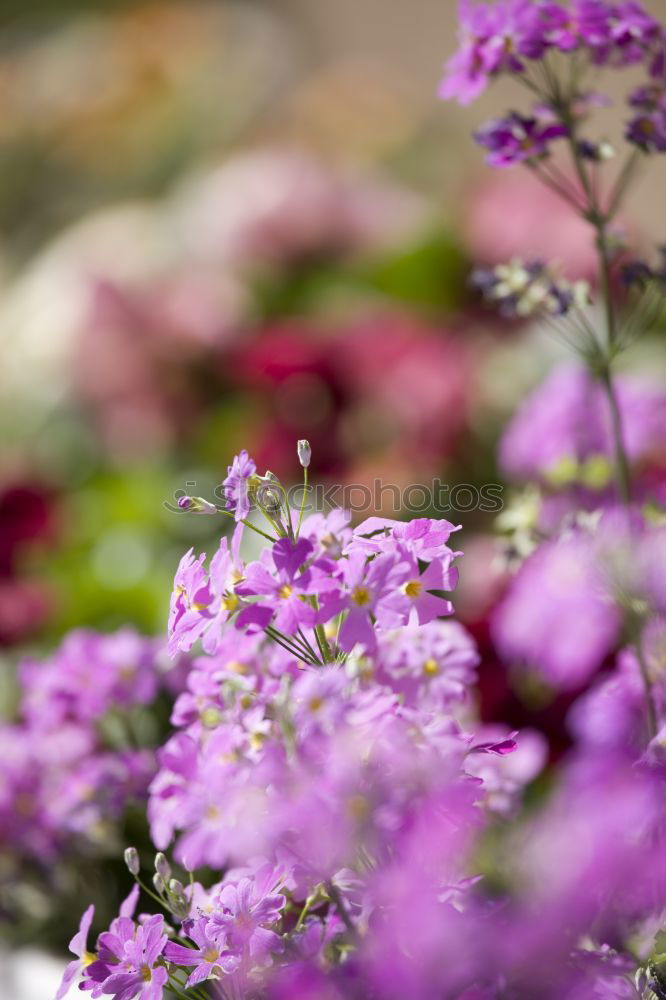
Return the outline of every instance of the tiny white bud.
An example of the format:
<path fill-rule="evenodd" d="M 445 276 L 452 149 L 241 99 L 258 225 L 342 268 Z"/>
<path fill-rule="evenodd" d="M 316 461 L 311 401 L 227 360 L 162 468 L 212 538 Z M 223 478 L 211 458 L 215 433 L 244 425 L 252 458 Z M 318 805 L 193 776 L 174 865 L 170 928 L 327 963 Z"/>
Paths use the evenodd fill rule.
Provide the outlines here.
<path fill-rule="evenodd" d="M 308 441 L 303 439 L 297 441 L 297 451 L 300 464 L 304 468 L 308 468 L 311 460 L 311 447 Z"/>
<path fill-rule="evenodd" d="M 178 897 L 184 897 L 184 888 L 182 884 L 178 879 L 172 878 L 169 882 L 169 891 L 174 895 Z"/>
<path fill-rule="evenodd" d="M 157 873 L 167 882 L 171 876 L 171 868 L 166 857 L 163 852 L 157 852 L 155 859 L 155 868 Z"/>
<path fill-rule="evenodd" d="M 124 861 L 130 873 L 135 876 L 138 875 L 140 868 L 139 856 L 136 847 L 127 847 L 124 852 Z"/>
<path fill-rule="evenodd" d="M 164 880 L 160 874 L 157 871 L 153 876 L 153 885 L 157 893 L 161 895 L 165 893 L 166 888 Z"/>

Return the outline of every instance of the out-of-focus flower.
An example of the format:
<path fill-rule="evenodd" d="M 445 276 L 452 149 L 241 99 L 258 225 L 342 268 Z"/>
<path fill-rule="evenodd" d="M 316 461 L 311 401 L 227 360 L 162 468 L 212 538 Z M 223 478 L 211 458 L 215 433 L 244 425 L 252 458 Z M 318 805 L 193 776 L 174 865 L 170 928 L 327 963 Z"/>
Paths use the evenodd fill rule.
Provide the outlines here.
<path fill-rule="evenodd" d="M 495 119 L 482 126 L 475 134 L 475 141 L 489 152 L 485 161 L 491 166 L 505 167 L 524 162 L 544 158 L 549 155 L 549 143 L 555 139 L 562 138 L 568 134 L 565 126 L 549 121 L 541 121 L 536 117 L 526 117 L 514 112 L 505 118 Z"/>
<path fill-rule="evenodd" d="M 528 665 L 556 689 L 574 688 L 586 681 L 599 667 L 618 639 L 622 617 L 610 598 L 592 543 L 583 534 L 543 544 L 525 562 L 510 585 L 508 592 L 494 613 L 493 632 L 498 649 L 507 662 Z"/>
<path fill-rule="evenodd" d="M 257 272 L 268 266 L 294 266 L 380 248 L 405 235 L 420 223 L 421 213 L 417 200 L 405 192 L 382 183 L 342 176 L 307 152 L 297 149 L 268 149 L 239 155 L 213 172 L 193 178 L 175 195 L 175 220 L 188 254 L 201 264 Z"/>
<path fill-rule="evenodd" d="M 555 370 L 522 404 L 504 432 L 500 445 L 500 462 L 506 474 L 520 482 L 536 481 L 552 488 L 580 488 L 599 493 L 611 482 L 612 446 L 610 415 L 607 400 L 599 383 L 582 368 L 565 364 Z M 661 453 L 666 429 L 666 395 L 656 385 L 627 376 L 621 376 L 615 382 L 621 414 L 624 444 L 630 460 L 638 467 Z"/>

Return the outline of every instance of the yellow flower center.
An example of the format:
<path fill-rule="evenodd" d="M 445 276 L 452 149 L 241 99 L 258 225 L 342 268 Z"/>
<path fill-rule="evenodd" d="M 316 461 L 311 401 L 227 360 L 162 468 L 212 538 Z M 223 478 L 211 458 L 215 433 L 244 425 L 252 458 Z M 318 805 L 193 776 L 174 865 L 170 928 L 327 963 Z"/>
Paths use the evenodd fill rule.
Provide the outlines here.
<path fill-rule="evenodd" d="M 415 579 L 414 581 L 410 581 L 404 585 L 404 592 L 407 597 L 414 599 L 420 596 L 422 589 L 422 583 Z"/>
<path fill-rule="evenodd" d="M 359 586 L 352 591 L 352 600 L 359 606 L 364 606 L 370 603 L 371 597 L 369 590 L 365 587 Z"/>
<path fill-rule="evenodd" d="M 286 584 L 280 588 L 278 592 L 278 596 L 284 599 L 288 598 L 293 594 L 293 589 L 290 585 Z"/>
<path fill-rule="evenodd" d="M 437 662 L 434 658 L 430 658 L 426 660 L 423 666 L 423 675 L 431 677 L 436 676 L 439 672 L 439 666 Z"/>
<path fill-rule="evenodd" d="M 316 696 L 309 700 L 308 706 L 312 712 L 317 712 L 321 708 L 323 704 L 323 698 Z"/>
<path fill-rule="evenodd" d="M 204 961 L 213 964 L 220 956 L 219 950 L 211 946 L 204 951 L 202 956 Z"/>
<path fill-rule="evenodd" d="M 152 971 L 151 967 L 146 964 L 141 966 L 140 971 L 142 978 L 145 982 L 150 982 L 152 978 Z"/>
<path fill-rule="evenodd" d="M 228 593 L 222 598 L 221 603 L 222 609 L 231 612 L 235 611 L 239 604 L 239 599 L 236 594 Z"/>

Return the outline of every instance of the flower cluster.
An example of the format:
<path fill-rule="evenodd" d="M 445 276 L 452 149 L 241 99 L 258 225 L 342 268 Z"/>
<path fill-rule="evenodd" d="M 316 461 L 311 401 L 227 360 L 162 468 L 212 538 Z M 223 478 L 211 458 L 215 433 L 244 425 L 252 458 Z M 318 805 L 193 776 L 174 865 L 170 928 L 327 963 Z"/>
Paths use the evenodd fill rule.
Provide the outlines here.
<path fill-rule="evenodd" d="M 567 5 L 545 0 L 535 3 L 530 0 L 505 0 L 492 4 L 461 0 L 459 7 L 461 42 L 459 50 L 448 63 L 439 94 L 445 99 L 456 98 L 463 104 L 473 101 L 482 93 L 491 78 L 504 73 L 524 75 L 532 63 L 543 59 L 550 52 L 583 54 L 592 65 L 625 66 L 644 62 L 663 40 L 663 30 L 657 21 L 646 12 L 638 2 L 608 2 L 604 0 L 572 0 Z"/>
<path fill-rule="evenodd" d="M 157 854 L 154 884 L 168 914 L 141 918 L 137 925 L 125 911 L 99 939 L 94 962 L 73 961 L 66 982 L 83 971 L 82 987 L 97 995 L 157 1000 L 168 982 L 194 989 L 204 981 L 220 981 L 225 997 L 249 996 L 259 989 L 281 989 L 282 977 L 295 969 L 342 968 L 350 948 L 362 950 L 367 988 L 380 975 L 371 935 L 366 949 L 360 949 L 372 923 L 387 923 L 385 946 L 397 930 L 404 883 L 419 873 L 429 881 L 427 909 L 441 934 L 478 881 L 465 869 L 468 853 L 490 815 L 512 813 L 522 788 L 543 766 L 543 743 L 534 735 L 522 747 L 509 730 L 478 727 L 469 695 L 478 659 L 473 641 L 459 624 L 441 619 L 453 610 L 444 595 L 455 587 L 454 552 L 447 546 L 454 525 L 424 518 L 407 524 L 372 518 L 353 529 L 343 511 L 301 519 L 283 506 L 272 513 L 275 536 L 257 561 L 244 562 L 240 554 L 243 533 L 253 524 L 237 524 L 231 544 L 224 538 L 208 569 L 189 553 L 178 569 L 170 624 L 173 649 L 190 648 L 201 637 L 204 653 L 194 657 L 185 692 L 177 698 L 171 719 L 177 730 L 159 753 L 159 770 L 151 785 L 149 816 L 154 844 L 162 851 L 174 844 L 174 858 L 187 872 L 207 868 L 224 874 L 212 884 L 174 879 L 165 855 Z M 128 867 L 138 875 L 138 859 L 129 852 Z M 232 468 L 250 466 L 245 455 Z M 410 958 L 404 975 L 414 974 Z"/>
<path fill-rule="evenodd" d="M 526 117 L 512 111 L 507 117 L 494 120 L 487 123 L 475 133 L 475 140 L 488 151 L 486 162 L 492 167 L 503 167 L 522 162 L 530 162 L 548 156 L 550 141 L 568 136 L 568 130 L 563 124 L 549 120 L 541 120 L 537 115 Z"/>
<path fill-rule="evenodd" d="M 628 122 L 625 134 L 627 140 L 645 152 L 666 152 L 666 51 L 662 48 L 650 67 L 648 83 L 636 88 L 629 97 L 629 104 L 636 112 L 635 116 Z"/>
<path fill-rule="evenodd" d="M 503 315 L 510 316 L 527 317 L 540 312 L 554 316 L 563 316 L 576 309 L 582 309 L 589 303 L 590 293 L 589 285 L 585 281 L 570 282 L 556 275 L 541 261 L 524 262 L 520 260 L 514 260 L 507 264 L 501 264 L 492 269 L 477 269 L 472 276 L 472 284 L 481 291 L 486 299 L 496 304 Z"/>
<path fill-rule="evenodd" d="M 267 474 L 253 493 L 279 535 L 258 559 L 245 564 L 240 554 L 242 523 L 236 528 L 230 543 L 225 536 L 207 569 L 203 555 L 196 558 L 191 550 L 183 557 L 176 574 L 169 627 L 169 649 L 188 651 L 201 636 L 206 653 L 218 653 L 227 621 L 245 635 L 264 631 L 306 662 L 331 661 L 351 651 L 359 643 L 369 652 L 376 650 L 378 630 L 406 626 L 413 620 L 423 625 L 453 610 L 444 594 L 455 589 L 458 573 L 453 563 L 458 554 L 447 545 L 455 526 L 448 522 L 419 519 L 406 526 L 395 521 L 372 518 L 352 530 L 343 512 L 308 517 L 299 527 L 297 513 L 286 509 L 282 487 Z M 257 479 L 254 463 L 244 453 L 236 459 L 225 482 L 225 494 L 240 522 L 250 511 L 247 483 Z M 335 635 L 329 640 L 326 629 Z"/>
<path fill-rule="evenodd" d="M 160 642 L 144 639 L 127 627 L 110 636 L 83 630 L 71 632 L 56 652 L 44 662 L 28 658 L 20 665 L 21 700 L 19 721 L 0 726 L 0 745 L 4 762 L 4 778 L 0 795 L 0 827 L 3 846 L 42 863 L 77 845 L 107 849 L 115 823 L 131 800 L 144 799 L 156 766 L 154 752 L 145 738 L 136 739 L 142 724 L 142 712 L 154 702 L 161 689 L 176 694 L 183 682 L 182 664 L 171 665 Z"/>

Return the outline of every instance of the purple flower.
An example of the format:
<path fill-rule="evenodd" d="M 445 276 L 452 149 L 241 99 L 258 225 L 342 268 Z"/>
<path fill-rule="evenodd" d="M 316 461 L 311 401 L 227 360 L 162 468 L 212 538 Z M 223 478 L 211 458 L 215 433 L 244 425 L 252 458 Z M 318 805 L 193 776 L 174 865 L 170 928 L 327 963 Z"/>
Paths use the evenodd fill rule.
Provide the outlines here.
<path fill-rule="evenodd" d="M 398 556 L 391 552 L 376 556 L 369 564 L 364 552 L 352 552 L 344 562 L 342 570 L 343 574 L 344 590 L 326 593 L 322 597 L 320 620 L 326 622 L 343 611 L 347 612 L 339 631 L 338 642 L 341 649 L 348 652 L 358 643 L 363 645 L 369 653 L 376 648 L 377 640 L 374 622 L 383 601 L 394 593 L 396 588 L 404 577 Z"/>
<path fill-rule="evenodd" d="M 174 589 L 172 593 L 168 626 L 168 652 L 173 656 L 180 650 L 189 650 L 201 635 L 207 622 L 202 619 L 200 612 L 208 607 L 211 597 L 208 587 L 208 579 L 204 566 L 205 554 L 195 558 L 192 548 L 181 558 L 174 580 Z"/>
<path fill-rule="evenodd" d="M 407 551 L 399 547 L 401 579 L 393 593 L 384 598 L 377 614 L 378 624 L 391 626 L 417 621 L 421 625 L 427 624 L 438 617 L 453 614 L 453 604 L 432 591 L 452 591 L 457 584 L 458 572 L 451 564 L 452 556 L 434 559 L 422 570 L 417 559 Z"/>
<path fill-rule="evenodd" d="M 205 619 L 202 633 L 203 637 L 202 644 L 205 653 L 214 654 L 220 645 L 223 627 L 232 615 L 238 610 L 240 603 L 235 587 L 244 579 L 244 569 L 239 552 L 242 526 L 236 528 L 230 546 L 226 538 L 221 538 L 219 550 L 211 560 L 208 587 L 210 602 L 204 613 Z"/>
<path fill-rule="evenodd" d="M 68 992 L 71 985 L 94 957 L 87 950 L 87 938 L 94 915 L 94 906 L 90 905 L 82 915 L 77 934 L 70 940 L 69 949 L 77 958 L 69 963 L 65 970 L 62 980 L 54 1000 L 61 1000 Z"/>
<path fill-rule="evenodd" d="M 654 111 L 641 113 L 630 120 L 625 131 L 625 139 L 647 153 L 666 152 L 666 109 L 660 108 Z"/>
<path fill-rule="evenodd" d="M 211 919 L 227 937 L 229 950 L 241 956 L 249 956 L 257 964 L 261 965 L 269 959 L 271 952 L 281 949 L 280 937 L 270 928 L 276 924 L 286 903 L 285 896 L 250 878 L 243 878 L 236 884 L 226 884 L 221 890 L 217 899 L 217 907 Z"/>
<path fill-rule="evenodd" d="M 442 99 L 457 98 L 461 104 L 468 104 L 477 98 L 485 88 L 490 77 L 501 72 L 522 72 L 524 67 L 523 56 L 534 57 L 543 50 L 538 37 L 539 12 L 530 0 L 507 0 L 491 5 L 475 3 L 470 0 L 460 0 L 459 7 L 460 35 L 460 48 L 447 64 L 444 78 L 440 86 L 439 95 Z"/>
<path fill-rule="evenodd" d="M 602 487 L 609 482 L 612 445 L 610 418 L 607 401 L 598 382 L 581 367 L 565 364 L 554 370 L 547 378 L 522 404 L 505 430 L 500 445 L 500 463 L 506 474 L 519 481 L 537 480 L 551 486 L 598 485 L 603 462 L 608 472 L 601 479 Z M 622 376 L 616 379 L 626 449 L 631 461 L 637 462 L 657 449 L 666 431 L 666 396 L 660 388 L 642 380 Z"/>
<path fill-rule="evenodd" d="M 446 711 L 465 700 L 476 677 L 479 654 L 471 637 L 459 623 L 450 620 L 433 622 L 425 626 L 410 625 L 394 630 L 381 632 L 374 664 L 376 681 L 393 689 L 409 705 L 420 705 L 428 709 Z"/>
<path fill-rule="evenodd" d="M 261 561 L 247 564 L 244 581 L 236 587 L 236 593 L 246 598 L 257 597 L 258 601 L 240 612 L 237 621 L 238 628 L 264 628 L 272 621 L 278 629 L 287 634 L 292 634 L 302 627 L 311 627 L 315 622 L 316 612 L 308 600 L 311 572 L 305 565 L 313 552 L 313 544 L 303 537 L 294 543 L 285 538 L 277 541 L 269 551 L 264 551 Z"/>
<path fill-rule="evenodd" d="M 494 639 L 502 656 L 507 662 L 525 664 L 540 673 L 547 682 L 557 689 L 571 689 L 586 681 L 599 667 L 604 658 L 613 648 L 619 633 L 621 615 L 605 589 L 603 576 L 590 540 L 580 533 L 570 539 L 545 543 L 522 565 L 494 616 L 493 627 Z"/>
<path fill-rule="evenodd" d="M 116 933 L 110 932 L 100 935 L 98 961 L 89 967 L 88 973 L 99 986 L 99 992 L 112 995 L 117 1000 L 162 1000 L 164 988 L 168 980 L 168 973 L 161 961 L 168 938 L 164 931 L 164 920 L 161 914 L 150 917 L 144 924 L 135 927 L 129 918 L 119 918 L 116 922 Z M 101 978 L 105 966 L 108 973 L 107 977 Z"/>
<path fill-rule="evenodd" d="M 505 118 L 490 121 L 475 133 L 475 140 L 488 151 L 486 162 L 492 167 L 505 167 L 549 155 L 549 143 L 554 139 L 565 137 L 569 131 L 563 124 L 541 121 L 536 117 L 526 117 L 514 112 Z"/>
<path fill-rule="evenodd" d="M 194 968 L 185 985 L 189 987 L 221 973 L 228 974 L 233 973 L 240 965 L 240 958 L 230 953 L 226 944 L 226 933 L 220 925 L 214 923 L 207 917 L 202 917 L 185 923 L 184 928 L 185 935 L 197 945 L 196 949 L 171 942 L 167 943 L 164 954 L 167 959 L 175 964 Z"/>
<path fill-rule="evenodd" d="M 249 456 L 246 450 L 242 450 L 233 460 L 229 467 L 227 476 L 223 481 L 223 491 L 227 509 L 234 511 L 236 521 L 241 521 L 247 517 L 251 509 L 249 480 L 256 475 L 256 464 Z"/>

